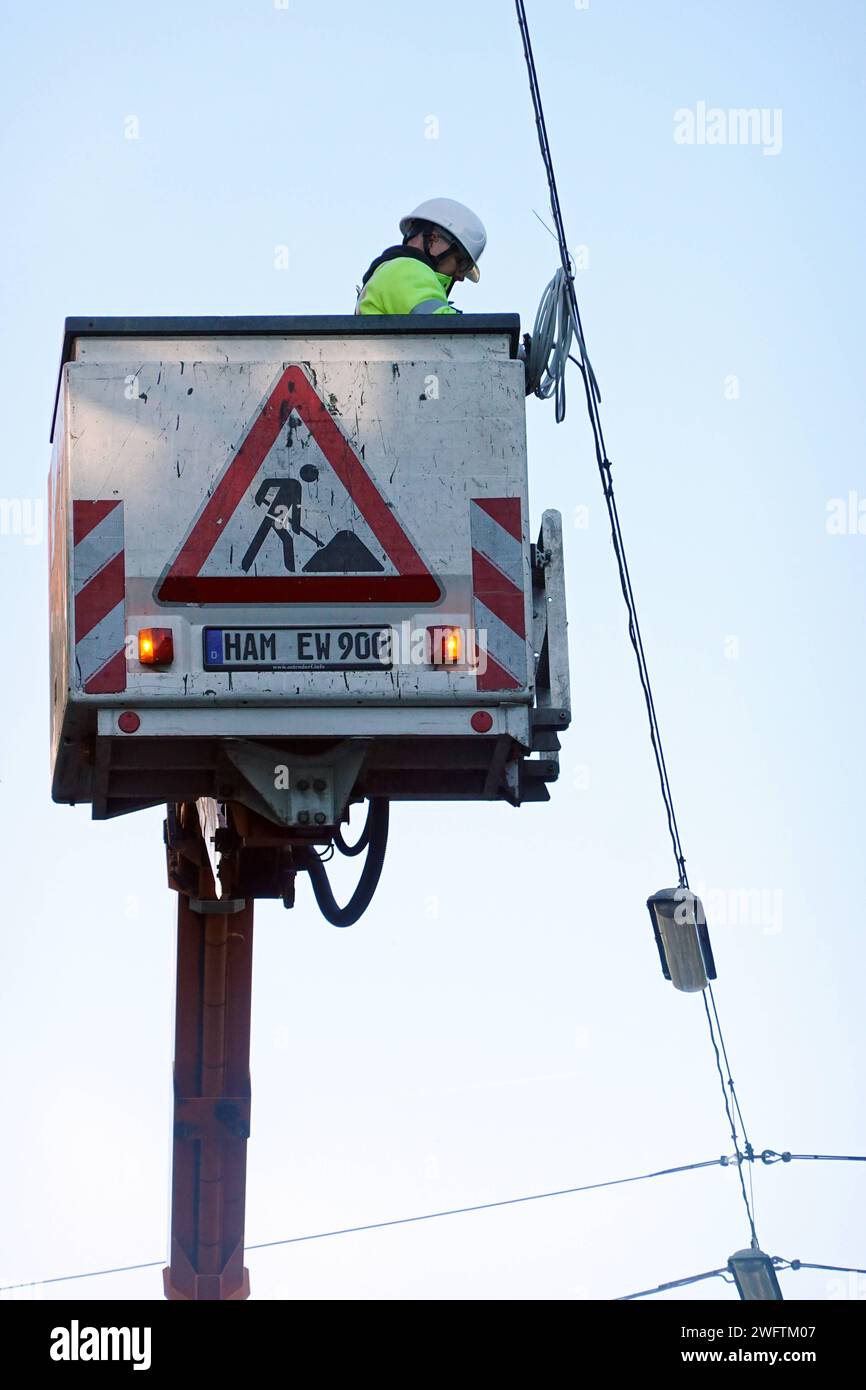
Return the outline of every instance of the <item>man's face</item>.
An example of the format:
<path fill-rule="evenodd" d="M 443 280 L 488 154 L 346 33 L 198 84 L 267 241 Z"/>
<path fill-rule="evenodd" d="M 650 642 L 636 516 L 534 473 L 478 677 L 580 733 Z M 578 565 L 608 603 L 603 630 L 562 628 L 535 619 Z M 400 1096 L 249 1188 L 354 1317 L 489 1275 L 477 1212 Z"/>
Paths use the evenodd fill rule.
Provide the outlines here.
<path fill-rule="evenodd" d="M 450 254 L 438 265 L 438 272 L 457 282 L 462 282 L 465 278 L 465 263 L 461 252 L 453 249 Z M 449 241 L 437 232 L 433 232 L 430 239 L 430 252 L 433 257 L 439 256 L 453 246 L 453 242 Z M 408 245 L 423 251 L 423 236 L 419 234 L 409 240 Z"/>

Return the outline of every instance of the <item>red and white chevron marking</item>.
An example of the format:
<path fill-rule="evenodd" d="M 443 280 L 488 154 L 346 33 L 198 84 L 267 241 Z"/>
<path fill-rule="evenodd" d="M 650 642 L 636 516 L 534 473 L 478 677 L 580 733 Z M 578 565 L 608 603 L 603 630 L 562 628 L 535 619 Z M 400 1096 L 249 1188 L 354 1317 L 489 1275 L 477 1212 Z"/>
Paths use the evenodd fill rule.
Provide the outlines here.
<path fill-rule="evenodd" d="M 470 536 L 472 552 L 473 594 L 473 614 L 475 630 L 486 634 L 486 669 L 480 670 L 476 678 L 478 689 L 490 691 L 523 688 L 527 683 L 527 658 L 521 505 L 520 498 L 480 498 L 470 500 Z M 480 665 L 484 665 L 482 651 Z"/>
<path fill-rule="evenodd" d="M 126 688 L 125 625 L 125 579 L 123 505 L 121 501 L 73 501 L 73 572 L 76 674 L 78 687 L 88 694 L 120 692 Z"/>

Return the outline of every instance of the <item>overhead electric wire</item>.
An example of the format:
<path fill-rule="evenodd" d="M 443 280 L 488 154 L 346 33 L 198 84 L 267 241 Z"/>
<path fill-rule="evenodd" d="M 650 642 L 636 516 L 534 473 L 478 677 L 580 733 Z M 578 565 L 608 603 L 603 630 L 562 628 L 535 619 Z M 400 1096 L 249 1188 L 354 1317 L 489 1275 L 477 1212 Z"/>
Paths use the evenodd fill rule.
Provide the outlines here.
<path fill-rule="evenodd" d="M 832 1272 L 840 1272 L 866 1275 L 866 1268 L 846 1267 L 825 1264 L 806 1262 L 798 1260 L 784 1261 L 777 1267 L 784 1268 L 789 1268 L 794 1271 L 802 1269 L 809 1269 Z"/>
<path fill-rule="evenodd" d="M 794 1154 L 787 1151 L 780 1153 L 767 1149 L 758 1156 L 765 1164 L 769 1165 L 780 1161 L 785 1163 L 797 1160 L 802 1161 L 837 1161 L 866 1162 L 866 1156 L 811 1154 Z"/>
<path fill-rule="evenodd" d="M 727 1269 L 719 1269 L 664 1283 L 647 1290 L 644 1290 L 624 1296 L 620 1296 L 613 1301 L 630 1301 L 668 1290 L 681 1287 L 708 1279 L 719 1277 L 725 1279 Z M 725 1282 L 733 1282 L 727 1278 Z"/>
<path fill-rule="evenodd" d="M 743 1200 L 746 1208 L 752 1244 L 756 1249 L 759 1244 L 755 1226 L 753 1210 L 748 1197 L 743 1176 L 743 1160 L 752 1150 L 749 1144 L 746 1156 L 741 1153 L 736 1125 L 729 1100 L 713 1023 L 706 997 L 706 991 L 703 991 L 703 1000 L 718 1073 L 722 1089 L 725 1110 L 731 1129 L 731 1134 L 737 1156 L 737 1168 Z M 749 1172 L 751 1189 L 752 1169 L 750 1165 Z M 733 1079 L 728 1082 L 733 1092 Z"/>
<path fill-rule="evenodd" d="M 477 1204 L 377 1222 L 253 1244 L 244 1246 L 247 1251 L 305 1242 L 341 1235 L 358 1233 L 435 1219 L 442 1217 L 465 1214 L 618 1186 L 715 1166 L 727 1167 L 736 1160 L 726 1156 L 717 1159 L 677 1166 L 634 1176 Z M 165 1264 L 165 1259 L 143 1263 L 0 1286 L 0 1293 L 18 1289 L 161 1266 Z"/>
<path fill-rule="evenodd" d="M 745 1158 L 750 1161 L 749 1174 L 749 1191 L 751 1202 L 751 1207 L 747 1204 L 753 1241 L 757 1244 L 757 1237 L 755 1233 L 754 1216 L 755 1210 L 753 1172 L 754 1149 L 750 1141 L 740 1106 L 728 1058 L 724 1036 L 715 1000 L 712 982 L 708 981 L 707 989 L 717 1030 L 727 1075 L 727 1086 L 730 1092 L 734 1106 L 742 1127 Z M 712 1025 L 710 1029 L 712 1039 Z"/>
<path fill-rule="evenodd" d="M 553 367 L 545 356 L 545 376 L 530 351 L 528 366 L 534 367 L 529 383 L 536 382 L 537 394 L 544 396 L 556 391 L 558 423 L 565 417 L 564 377 L 568 358 L 567 328 L 572 325 L 581 360 L 573 359 L 581 372 L 599 472 L 607 508 L 623 596 L 627 607 L 629 636 L 636 658 L 669 833 L 674 852 L 680 888 L 688 889 L 689 885 L 683 849 L 626 554 L 599 409 L 601 394 L 588 356 L 574 282 L 536 66 L 530 38 L 524 0 L 515 0 L 542 159 L 544 164 L 561 266 L 545 291 L 535 327 L 542 326 L 544 335 L 539 354 L 553 350 Z M 711 985 L 707 982 L 728 1080 L 723 1074 L 711 1013 L 705 1002 L 709 1030 L 722 1084 L 726 1110 L 738 1156 L 740 1151 L 736 1125 L 728 1099 L 729 1090 L 743 1129 L 746 1158 L 752 1153 L 730 1069 Z M 753 1212 L 742 1176 L 742 1157 L 739 1166 L 741 1186 L 753 1242 L 757 1244 Z M 750 1188 L 753 1197 L 752 1172 L 750 1168 Z"/>
<path fill-rule="evenodd" d="M 247 1246 L 247 1250 L 299 1243 L 339 1235 L 351 1234 L 436 1219 L 442 1217 L 466 1214 L 521 1204 L 643 1181 L 682 1172 L 715 1166 L 727 1166 L 732 1160 L 726 1157 L 705 1161 L 625 1178 L 499 1200 L 390 1220 L 289 1238 Z"/>
<path fill-rule="evenodd" d="M 731 1092 L 733 1102 L 743 1130 L 744 1143 L 747 1154 L 750 1158 L 753 1153 L 752 1147 L 749 1142 L 745 1124 L 736 1091 L 727 1054 L 727 1050 L 715 1000 L 712 982 L 708 981 L 707 992 L 709 993 L 713 1016 L 718 1031 L 719 1039 L 728 1079 L 728 1086 Z"/>
<path fill-rule="evenodd" d="M 46 1285 L 72 1281 L 165 1266 L 167 1261 L 164 1259 L 111 1268 L 83 1272 L 71 1275 L 57 1276 L 36 1280 L 26 1281 L 0 1286 L 0 1293 L 29 1288 L 36 1288 Z"/>
<path fill-rule="evenodd" d="M 624 1178 L 450 1209 L 319 1232 L 278 1240 L 245 1245 L 245 1251 L 257 1250 L 416 1223 L 448 1216 L 466 1214 L 628 1184 L 715 1166 L 726 1167 L 736 1164 L 740 1168 L 743 1155 L 738 1154 L 682 1165 Z M 16 1283 L 0 1286 L 0 1293 L 58 1283 L 165 1266 L 165 1259 Z M 799 1159 L 835 1161 L 866 1161 L 866 1156 L 776 1154 L 773 1150 L 764 1150 L 759 1157 L 766 1163 Z M 617 1301 L 626 1301 L 720 1275 L 725 1276 L 725 1270 L 718 1270 L 659 1285 L 653 1289 L 625 1296 Z M 795 1269 L 803 1268 L 861 1274 L 866 1274 L 866 1269 L 815 1264 L 799 1261 L 783 1261 L 773 1257 L 779 1267 Z"/>
<path fill-rule="evenodd" d="M 733 1081 L 722 1028 L 715 1001 L 712 982 L 708 982 L 708 991 L 712 1007 L 712 1011 L 718 1031 L 721 1048 L 734 1104 L 742 1126 L 744 1135 L 744 1141 L 748 1144 L 745 1122 L 741 1112 Z"/>
<path fill-rule="evenodd" d="M 726 1268 L 663 1283 L 650 1289 L 619 1297 L 614 1301 L 630 1301 L 711 1278 L 719 1277 L 729 1284 L 734 1283 Z M 858 1274 L 866 1274 L 866 1269 L 812 1263 L 799 1260 L 788 1260 L 774 1255 L 771 1259 L 775 1269 L 797 1271 L 801 1269 L 809 1269 L 832 1272 L 840 1272 Z"/>
<path fill-rule="evenodd" d="M 685 863 L 671 791 L 623 541 L 611 476 L 612 463 L 608 458 L 598 406 L 601 396 L 597 381 L 588 356 L 574 283 L 537 73 L 523 0 L 515 0 L 541 152 L 547 178 L 556 237 L 559 247 L 562 273 L 558 280 L 559 293 L 566 296 L 581 359 L 577 364 L 582 375 L 589 416 L 594 438 L 596 456 L 607 506 L 623 592 L 629 615 L 629 635 L 635 652 L 649 719 L 651 736 L 669 828 L 679 875 L 680 886 L 688 887 Z"/>

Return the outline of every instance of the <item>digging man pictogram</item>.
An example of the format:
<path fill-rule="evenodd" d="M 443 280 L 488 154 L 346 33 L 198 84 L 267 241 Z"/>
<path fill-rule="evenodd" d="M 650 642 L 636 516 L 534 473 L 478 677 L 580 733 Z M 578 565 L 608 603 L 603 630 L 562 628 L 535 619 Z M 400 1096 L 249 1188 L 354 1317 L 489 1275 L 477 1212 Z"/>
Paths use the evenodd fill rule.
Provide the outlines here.
<path fill-rule="evenodd" d="M 274 531 L 281 544 L 285 571 L 296 572 L 294 536 L 304 535 L 316 545 L 316 551 L 303 567 L 306 572 L 334 573 L 352 573 L 382 571 L 383 565 L 353 532 L 345 529 L 337 531 L 327 544 L 301 524 L 303 505 L 302 482 L 313 483 L 318 480 L 320 470 L 313 464 L 304 464 L 299 471 L 299 478 L 267 478 L 262 481 L 255 495 L 255 505 L 266 507 L 266 513 L 241 562 L 241 568 L 245 573 L 249 572 L 269 534 Z"/>
<path fill-rule="evenodd" d="M 266 514 L 241 562 L 241 567 L 245 573 L 249 571 L 267 537 L 273 530 L 282 544 L 284 569 L 295 573 L 295 559 L 293 535 L 305 535 L 319 547 L 323 547 L 323 542 L 301 525 L 302 501 L 302 482 L 293 478 L 265 478 L 260 485 L 255 496 L 255 505 L 260 506 L 267 504 Z M 317 468 L 311 464 L 304 464 L 300 470 L 300 479 L 309 482 L 317 481 L 319 474 Z"/>

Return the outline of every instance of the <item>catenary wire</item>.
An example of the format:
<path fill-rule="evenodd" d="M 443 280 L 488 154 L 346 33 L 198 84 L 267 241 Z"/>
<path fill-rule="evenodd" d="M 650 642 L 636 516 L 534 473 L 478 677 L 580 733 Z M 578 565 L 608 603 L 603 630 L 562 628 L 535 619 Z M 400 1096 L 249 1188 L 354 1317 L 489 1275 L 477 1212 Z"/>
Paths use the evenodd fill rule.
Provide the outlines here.
<path fill-rule="evenodd" d="M 794 1271 L 802 1269 L 809 1269 L 832 1272 L 839 1272 L 866 1275 L 866 1268 L 848 1267 L 843 1267 L 825 1264 L 806 1262 L 800 1260 L 782 1261 L 778 1267 L 783 1268 L 789 1268 Z"/>
<path fill-rule="evenodd" d="M 724 1268 L 664 1283 L 649 1289 L 623 1296 L 619 1296 L 615 1301 L 630 1301 L 668 1290 L 681 1287 L 708 1279 L 719 1277 L 728 1282 L 733 1282 L 726 1277 L 727 1272 Z"/>
<path fill-rule="evenodd" d="M 629 639 L 634 650 L 646 706 L 655 761 L 681 888 L 688 888 L 688 875 L 636 607 L 636 602 L 626 555 L 599 409 L 601 394 L 588 356 L 577 299 L 537 72 L 528 27 L 524 0 L 515 0 L 540 148 L 550 194 L 551 210 L 562 263 L 543 295 L 536 322 L 536 332 L 541 332 L 541 341 L 535 354 L 531 347 L 527 364 L 530 384 L 542 398 L 555 393 L 558 423 L 565 417 L 564 379 L 568 358 L 575 362 L 581 373 L 624 600 L 627 606 Z M 729 1088 L 743 1128 L 747 1154 L 751 1154 L 719 1024 L 718 1029 L 727 1071 L 727 1084 L 723 1075 L 710 1012 L 707 1007 L 707 1019 L 721 1079 L 726 1110 L 738 1155 L 739 1149 L 736 1127 L 728 1100 Z M 757 1243 L 753 1214 L 740 1167 L 740 1181 L 753 1242 Z M 572 335 L 577 342 L 580 360 L 572 358 L 569 351 Z M 719 1021 L 710 987 L 713 1011 Z M 754 1185 L 749 1168 L 750 1190 Z"/>
<path fill-rule="evenodd" d="M 726 1167 L 738 1162 L 738 1156 L 723 1158 L 684 1165 L 626 1178 L 499 1201 L 358 1226 L 343 1228 L 275 1241 L 246 1245 L 245 1250 L 254 1250 L 379 1229 L 452 1215 L 462 1214 L 634 1182 L 716 1166 Z M 165 1259 L 0 1286 L 0 1292 L 4 1292 L 165 1266 Z M 788 1261 L 774 1257 L 776 1267 L 796 1270 L 803 1268 L 860 1274 L 866 1274 L 866 1269 L 811 1263 L 798 1260 Z M 625 1301 L 717 1276 L 726 1278 L 726 1270 L 719 1270 L 659 1285 L 652 1289 L 622 1297 L 618 1301 Z M 779 1155 L 769 1160 L 808 1159 L 835 1161 L 866 1161 L 866 1156 L 810 1155 Z M 761 1157 L 765 1160 L 775 1151 L 765 1150 Z"/>
<path fill-rule="evenodd" d="M 596 457 L 610 520 L 612 537 L 629 618 L 629 635 L 636 657 L 649 720 L 651 737 L 668 824 L 678 870 L 680 886 L 688 887 L 684 856 L 672 796 L 626 556 L 611 475 L 612 464 L 608 457 L 598 407 L 601 397 L 596 378 L 588 356 L 576 294 L 538 79 L 523 0 L 515 0 L 541 152 L 548 183 L 553 221 L 560 252 L 561 267 L 545 294 L 546 299 L 555 284 L 557 296 L 568 304 L 568 314 L 578 345 L 580 360 L 577 364 L 581 373 L 594 440 Z M 557 351 L 556 362 L 565 370 L 563 352 Z"/>
<path fill-rule="evenodd" d="M 0 1286 L 0 1293 L 29 1288 L 36 1288 L 46 1285 L 72 1281 L 165 1266 L 167 1260 L 163 1259 L 136 1264 L 82 1272 L 70 1275 L 57 1276 L 36 1280 L 24 1281 L 2 1286 Z"/>
<path fill-rule="evenodd" d="M 768 1149 L 763 1151 L 758 1157 L 766 1164 L 771 1164 L 776 1162 L 807 1161 L 866 1162 L 866 1156 L 811 1154 L 794 1154 L 787 1151 L 780 1153 Z"/>
<path fill-rule="evenodd" d="M 260 1249 L 272 1246 L 292 1244 L 338 1235 L 351 1234 L 440 1218 L 515 1205 L 641 1181 L 706 1167 L 727 1166 L 735 1160 L 724 1157 L 719 1159 L 705 1161 L 626 1178 L 533 1194 L 418 1215 L 301 1236 L 247 1246 L 246 1249 Z"/>
<path fill-rule="evenodd" d="M 274 1241 L 262 1242 L 245 1246 L 246 1251 L 307 1242 L 339 1235 L 358 1233 L 451 1216 L 498 1208 L 628 1184 L 715 1166 L 726 1167 L 737 1160 L 726 1156 L 717 1159 L 682 1165 L 624 1178 L 528 1195 L 378 1222 L 319 1232 Z M 143 1263 L 0 1286 L 0 1293 L 18 1289 L 155 1267 L 166 1264 L 164 1260 Z"/>
<path fill-rule="evenodd" d="M 754 1216 L 754 1197 L 753 1170 L 754 1150 L 749 1139 L 743 1115 L 740 1106 L 727 1054 L 727 1050 L 715 1000 L 712 982 L 708 982 L 708 990 L 712 1011 L 716 1026 L 727 1075 L 727 1085 L 731 1095 L 736 1112 L 742 1126 L 745 1155 L 750 1162 L 749 1173 L 749 1189 L 751 1201 L 751 1215 Z"/>
<path fill-rule="evenodd" d="M 754 1247 L 758 1248 L 758 1241 L 753 1214 L 747 1193 L 743 1176 L 743 1155 L 741 1154 L 736 1124 L 728 1098 L 728 1093 L 722 1068 L 719 1048 L 716 1042 L 713 1022 L 704 990 L 703 1000 L 718 1073 L 722 1091 L 725 1110 L 731 1129 L 731 1134 L 737 1156 L 737 1168 L 741 1191 L 748 1218 L 752 1243 Z"/>
<path fill-rule="evenodd" d="M 616 1301 L 629 1301 L 715 1277 L 719 1277 L 729 1284 L 734 1282 L 725 1268 L 664 1283 L 650 1289 L 619 1297 Z M 792 1270 L 809 1269 L 833 1272 L 840 1272 L 858 1274 L 866 1274 L 866 1269 L 813 1263 L 797 1260 L 788 1261 L 780 1257 L 772 1257 L 773 1266 L 778 1270 Z"/>

